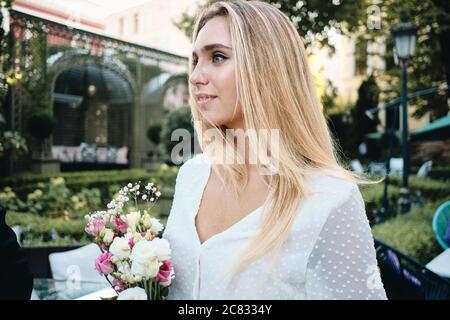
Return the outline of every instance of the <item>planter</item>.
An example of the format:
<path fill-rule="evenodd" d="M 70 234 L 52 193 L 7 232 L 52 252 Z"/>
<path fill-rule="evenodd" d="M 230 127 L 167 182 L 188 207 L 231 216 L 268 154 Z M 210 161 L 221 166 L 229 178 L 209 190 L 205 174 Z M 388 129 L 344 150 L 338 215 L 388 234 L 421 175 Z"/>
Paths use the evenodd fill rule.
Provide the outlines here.
<path fill-rule="evenodd" d="M 31 167 L 31 171 L 34 173 L 59 173 L 60 171 L 60 161 L 55 159 L 34 159 L 36 160 L 32 160 Z"/>

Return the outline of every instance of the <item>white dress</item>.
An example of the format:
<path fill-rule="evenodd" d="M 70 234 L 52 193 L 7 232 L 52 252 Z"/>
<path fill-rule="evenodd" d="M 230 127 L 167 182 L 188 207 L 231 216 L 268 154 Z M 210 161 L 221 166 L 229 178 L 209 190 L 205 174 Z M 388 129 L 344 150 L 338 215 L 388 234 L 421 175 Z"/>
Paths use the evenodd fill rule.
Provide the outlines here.
<path fill-rule="evenodd" d="M 262 207 L 258 208 L 224 231 L 211 237 L 201 245 L 195 225 L 195 220 L 203 193 L 211 171 L 211 163 L 206 154 L 202 153 L 187 161 L 180 169 L 177 177 L 174 198 L 163 237 L 170 242 L 175 276 L 170 290 L 169 299 L 258 299 L 262 300 L 275 299 L 387 299 L 379 273 L 371 230 L 365 212 L 364 202 L 356 184 L 329 176 L 316 176 L 307 180 L 307 184 L 314 192 L 300 208 L 288 237 L 282 248 L 277 264 L 271 273 L 267 272 L 271 259 L 265 256 L 249 265 L 240 275 L 234 288 L 227 290 L 231 275 L 226 267 L 234 261 L 236 255 L 257 231 L 262 219 Z"/>

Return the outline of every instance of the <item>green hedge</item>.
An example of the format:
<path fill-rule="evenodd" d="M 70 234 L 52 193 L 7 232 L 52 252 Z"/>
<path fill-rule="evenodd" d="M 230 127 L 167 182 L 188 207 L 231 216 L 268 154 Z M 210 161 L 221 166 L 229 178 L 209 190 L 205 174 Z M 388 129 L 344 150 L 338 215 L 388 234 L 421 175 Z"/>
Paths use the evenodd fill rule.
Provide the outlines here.
<path fill-rule="evenodd" d="M 415 176 L 409 176 L 409 182 L 410 192 L 420 192 L 420 194 L 428 200 L 435 201 L 442 198 L 450 196 L 450 187 L 448 182 L 439 180 L 431 179 L 427 179 Z M 390 184 L 400 187 L 402 184 L 402 177 L 390 177 Z"/>
<path fill-rule="evenodd" d="M 178 167 L 170 167 L 166 165 L 162 165 L 160 170 L 150 173 L 143 169 L 120 170 L 108 171 L 91 171 L 67 173 L 45 174 L 29 174 L 12 176 L 0 179 L 0 189 L 7 187 L 11 187 L 16 194 L 22 199 L 26 199 L 27 195 L 39 188 L 41 183 L 49 183 L 50 179 L 60 177 L 64 178 L 66 187 L 73 193 L 81 192 L 84 189 L 93 189 L 95 188 L 100 190 L 102 202 L 105 204 L 110 201 L 113 193 L 130 182 L 135 182 L 139 181 L 146 182 L 151 181 L 155 183 L 160 187 L 163 198 L 167 195 L 171 196 L 174 188 Z"/>
<path fill-rule="evenodd" d="M 381 224 L 376 225 L 372 227 L 373 235 L 378 238 L 406 254 L 415 258 L 425 264 L 443 251 L 437 242 L 432 227 L 432 219 L 437 208 L 448 199 L 446 198 L 427 204 L 422 207 L 416 207 L 410 212 L 404 215 L 399 215 Z"/>
<path fill-rule="evenodd" d="M 370 222 L 373 224 L 378 211 L 382 205 L 383 196 L 384 190 L 384 182 L 373 185 L 360 185 L 360 190 L 366 206 L 366 212 Z M 390 206 L 390 212 L 386 214 L 386 218 L 388 218 L 396 213 L 394 213 L 396 207 L 394 206 L 397 202 L 400 192 L 398 187 L 390 185 L 388 188 L 388 199 Z"/>
<path fill-rule="evenodd" d="M 41 217 L 35 214 L 19 212 L 8 212 L 6 216 L 6 223 L 10 226 L 21 226 L 24 240 L 24 245 L 30 244 L 35 245 L 39 243 L 64 242 L 68 244 L 71 243 L 88 243 L 89 241 L 87 235 L 84 231 L 85 223 L 84 219 L 69 220 Z"/>
<path fill-rule="evenodd" d="M 88 236 L 84 230 L 86 224 L 84 219 L 74 219 L 66 220 L 58 218 L 53 218 L 41 217 L 31 213 L 17 212 L 8 212 L 6 216 L 6 223 L 10 226 L 20 226 L 22 229 L 23 247 L 33 246 L 32 247 L 43 245 L 75 245 L 86 244 L 90 242 Z M 159 218 L 161 223 L 165 225 L 167 221 L 166 215 Z M 151 214 L 156 217 L 157 213 L 152 209 Z"/>

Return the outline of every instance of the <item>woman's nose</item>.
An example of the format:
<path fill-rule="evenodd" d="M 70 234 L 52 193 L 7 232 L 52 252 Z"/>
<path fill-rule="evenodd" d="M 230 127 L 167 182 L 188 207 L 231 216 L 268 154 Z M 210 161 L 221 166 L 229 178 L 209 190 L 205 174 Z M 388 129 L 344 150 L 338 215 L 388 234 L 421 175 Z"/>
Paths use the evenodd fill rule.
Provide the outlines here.
<path fill-rule="evenodd" d="M 208 80 L 206 74 L 199 68 L 195 68 L 191 74 L 191 75 L 189 80 L 192 85 L 197 85 L 201 84 L 203 85 L 208 83 Z"/>

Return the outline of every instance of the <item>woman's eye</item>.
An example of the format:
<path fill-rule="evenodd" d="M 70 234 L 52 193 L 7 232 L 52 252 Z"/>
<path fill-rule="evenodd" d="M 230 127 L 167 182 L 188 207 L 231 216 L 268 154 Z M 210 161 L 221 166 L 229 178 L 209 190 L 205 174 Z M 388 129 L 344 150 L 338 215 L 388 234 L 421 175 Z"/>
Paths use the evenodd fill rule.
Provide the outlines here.
<path fill-rule="evenodd" d="M 213 62 L 220 62 L 226 59 L 226 57 L 224 55 L 216 53 L 217 54 L 214 54 L 212 58 Z"/>

